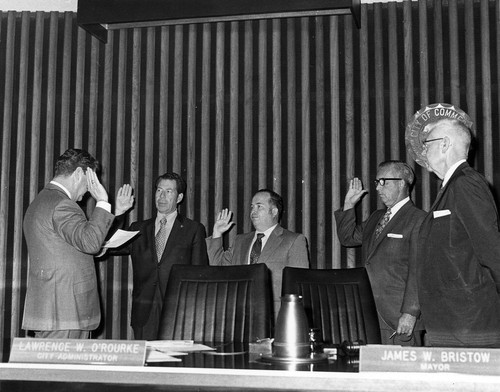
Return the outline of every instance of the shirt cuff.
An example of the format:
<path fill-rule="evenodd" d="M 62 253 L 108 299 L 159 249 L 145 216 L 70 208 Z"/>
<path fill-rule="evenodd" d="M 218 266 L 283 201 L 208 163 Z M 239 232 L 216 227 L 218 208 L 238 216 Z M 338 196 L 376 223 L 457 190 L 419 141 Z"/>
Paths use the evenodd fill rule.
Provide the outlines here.
<path fill-rule="evenodd" d="M 111 204 L 107 202 L 103 201 L 98 201 L 96 205 L 96 207 L 102 208 L 103 209 L 109 213 L 111 213 Z"/>

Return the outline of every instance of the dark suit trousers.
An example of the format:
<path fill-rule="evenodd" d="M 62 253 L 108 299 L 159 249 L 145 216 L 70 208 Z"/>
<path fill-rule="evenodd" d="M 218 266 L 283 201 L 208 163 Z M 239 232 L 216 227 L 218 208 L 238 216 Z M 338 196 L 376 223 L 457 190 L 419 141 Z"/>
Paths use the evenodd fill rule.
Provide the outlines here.
<path fill-rule="evenodd" d="M 141 327 L 133 327 L 134 335 L 134 340 L 157 340 L 158 336 L 159 325 L 161 317 L 163 302 L 163 298 L 160 291 L 159 284 L 156 287 L 155 295 L 151 309 L 151 312 L 147 321 L 145 325 Z"/>

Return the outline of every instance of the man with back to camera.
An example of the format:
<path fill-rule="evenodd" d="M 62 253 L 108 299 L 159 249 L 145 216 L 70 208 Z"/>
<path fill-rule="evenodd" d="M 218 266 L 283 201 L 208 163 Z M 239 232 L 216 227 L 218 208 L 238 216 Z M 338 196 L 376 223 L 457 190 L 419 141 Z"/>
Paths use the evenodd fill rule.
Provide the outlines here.
<path fill-rule="evenodd" d="M 98 166 L 97 160 L 86 151 L 78 149 L 69 149 L 56 160 L 54 177 L 35 198 L 26 211 L 23 226 L 29 254 L 27 291 L 26 295 L 22 329 L 34 331 L 37 338 L 62 338 L 85 339 L 90 337 L 90 332 L 98 327 L 101 318 L 97 279 L 93 256 L 99 252 L 115 216 L 111 214 L 111 208 L 106 190 L 99 181 L 95 172 Z M 132 187 L 126 184 L 118 190 L 115 211 L 116 216 L 122 214 L 133 205 Z M 97 203 L 89 219 L 77 203 L 81 200 L 88 190 Z"/>
<path fill-rule="evenodd" d="M 424 211 L 416 207 L 410 199 L 410 192 L 415 180 L 413 171 L 407 164 L 400 161 L 386 161 L 379 165 L 375 184 L 379 197 L 387 208 L 374 211 L 367 220 L 357 226 L 355 206 L 368 191 L 364 190 L 360 180 L 356 177 L 350 181 L 344 204 L 343 210 L 335 211 L 338 238 L 344 247 L 362 246 L 362 260 L 369 276 L 376 304 L 381 332 L 381 344 L 393 344 L 409 346 L 421 345 L 420 326 L 417 320 L 420 314 L 417 295 L 415 269 L 410 267 L 410 256 L 416 249 L 418 229 L 425 215 Z"/>
<path fill-rule="evenodd" d="M 214 224 L 212 237 L 206 239 L 209 260 L 211 265 L 241 265 L 257 263 L 265 263 L 271 272 L 272 287 L 274 303 L 274 317 L 276 318 L 280 305 L 282 271 L 285 266 L 304 268 L 309 268 L 309 258 L 306 239 L 303 234 L 295 233 L 285 229 L 279 224 L 283 211 L 283 199 L 274 191 L 267 189 L 261 189 L 253 196 L 250 213 L 250 217 L 255 231 L 237 235 L 232 246 L 226 250 L 223 249 L 222 235 L 230 229 L 235 223 L 231 221 L 232 212 L 224 208 L 218 215 Z"/>
<path fill-rule="evenodd" d="M 208 261 L 205 240 L 206 234 L 205 227 L 200 223 L 192 220 L 178 213 L 177 206 L 183 201 L 186 190 L 186 181 L 176 173 L 167 172 L 157 178 L 155 184 L 155 204 L 157 212 L 155 217 L 142 221 L 132 223 L 128 230 L 141 232 L 121 249 L 109 251 L 110 255 L 130 255 L 132 259 L 133 273 L 133 287 L 131 321 L 135 339 L 144 340 L 156 340 L 161 319 L 163 300 L 170 271 L 173 264 L 207 265 Z"/>
<path fill-rule="evenodd" d="M 417 258 L 417 277 L 420 306 L 427 333 L 426 345 L 433 346 L 462 347 L 500 347 L 500 236 L 497 209 L 487 179 L 469 166 L 467 159 L 471 142 L 472 122 L 466 113 L 449 104 L 432 104 L 415 114 L 416 122 L 422 125 L 418 132 L 407 132 L 408 149 L 417 162 L 436 174 L 442 181 L 442 186 L 421 227 Z"/>

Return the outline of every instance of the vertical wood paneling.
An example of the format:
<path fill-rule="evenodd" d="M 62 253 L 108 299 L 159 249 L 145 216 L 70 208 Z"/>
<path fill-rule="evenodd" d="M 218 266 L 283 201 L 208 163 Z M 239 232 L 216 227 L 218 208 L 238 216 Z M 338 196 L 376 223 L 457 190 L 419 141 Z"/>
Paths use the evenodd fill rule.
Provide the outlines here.
<path fill-rule="evenodd" d="M 158 157 L 158 176 L 167 171 L 167 160 L 168 156 L 167 152 L 169 147 L 168 140 L 168 116 L 169 98 L 168 94 L 169 88 L 169 62 L 170 54 L 169 47 L 170 31 L 171 27 L 165 26 L 160 28 L 160 51 L 159 56 L 160 68 L 159 79 L 157 82 L 159 85 L 159 122 L 157 135 L 158 139 L 159 152 Z"/>
<path fill-rule="evenodd" d="M 9 221 L 13 218 L 8 214 L 9 200 L 8 194 L 10 179 L 10 168 L 12 137 L 14 136 L 11 131 L 13 110 L 12 105 L 13 101 L 14 77 L 14 49 L 16 44 L 15 29 L 15 12 L 9 12 L 6 19 L 6 32 L 0 38 L 4 38 L 6 42 L 5 53 L 0 59 L 4 59 L 2 80 L 4 85 L 3 92 L 3 108 L 2 135 L 1 176 L 0 180 L 2 197 L 0 197 L 0 255 L 2 258 L 0 266 L 0 310 L 3 314 L 0 318 L 0 344 L 7 344 L 9 338 L 7 335 L 11 322 L 8 317 L 7 306 L 7 291 L 8 287 L 7 276 L 7 249 L 9 226 Z"/>
<path fill-rule="evenodd" d="M 384 114 L 384 72 L 383 51 L 382 26 L 381 3 L 376 3 L 374 6 L 374 39 L 373 43 L 375 52 L 374 60 L 375 70 L 374 80 L 375 98 L 375 117 L 371 122 L 371 127 L 374 128 L 376 136 L 376 163 L 386 160 L 386 150 Z M 398 139 L 392 140 L 392 144 L 398 144 Z"/>
<path fill-rule="evenodd" d="M 316 140 L 314 153 L 315 157 L 316 170 L 315 174 L 316 178 L 316 184 L 314 193 L 316 194 L 315 206 L 316 214 L 315 219 L 316 223 L 314 226 L 316 230 L 315 240 L 311 245 L 316 248 L 316 268 L 322 269 L 326 268 L 325 262 L 326 254 L 326 246 L 325 242 L 326 236 L 326 208 L 325 201 L 326 197 L 325 158 L 325 148 L 326 144 L 325 133 L 325 96 L 324 91 L 325 81 L 324 68 L 325 64 L 324 39 L 324 17 L 317 17 L 315 20 L 315 38 L 316 44 L 315 53 L 316 75 L 316 97 L 315 101 L 316 105 L 316 119 L 315 134 Z"/>
<path fill-rule="evenodd" d="M 301 86 L 301 132 L 301 151 L 302 185 L 301 189 L 302 207 L 302 232 L 311 243 L 311 213 L 310 209 L 311 205 L 311 197 L 310 193 L 311 187 L 311 135 L 310 112 L 311 87 L 310 84 L 310 52 L 309 54 L 310 43 L 309 18 L 300 18 L 301 49 L 301 68 L 300 72 Z"/>
<path fill-rule="evenodd" d="M 388 62 L 389 72 L 388 76 L 389 90 L 389 106 L 390 140 L 397 140 L 401 138 L 402 134 L 400 126 L 400 108 L 398 96 L 399 87 L 398 72 L 399 63 L 398 58 L 400 52 L 400 48 L 398 42 L 398 37 L 397 10 L 396 3 L 392 2 L 387 4 L 388 10 L 387 21 L 388 29 L 387 39 L 388 51 Z M 403 159 L 404 153 L 400 149 L 401 143 L 390 143 L 390 157 L 394 159 Z"/>
<path fill-rule="evenodd" d="M 21 326 L 28 257 L 22 234 L 22 217 L 29 203 L 52 176 L 54 158 L 70 146 L 89 149 L 103 164 L 102 178 L 113 201 L 117 188 L 128 181 L 134 185 L 136 205 L 127 218 L 130 222 L 151 217 L 154 212 L 152 181 L 167 169 L 180 172 L 188 181 L 188 194 L 181 212 L 205 225 L 210 235 L 216 213 L 225 206 L 233 209 L 236 225 L 224 241 L 228 244 L 237 233 L 252 229 L 248 211 L 253 192 L 262 186 L 272 187 L 283 195 L 287 207 L 283 226 L 308 236 L 312 265 L 322 269 L 359 266 L 360 250 L 345 249 L 338 243 L 333 212 L 342 206 L 348 178 L 360 176 L 368 189 L 381 159 L 406 159 L 403 140 L 406 121 L 424 104 L 440 101 L 458 104 L 476 120 L 480 147 L 475 153 L 478 168 L 496 187 L 500 173 L 495 157 L 499 155 L 498 130 L 500 118 L 492 108 L 499 106 L 500 10 L 495 0 L 408 1 L 385 4 L 362 4 L 362 29 L 353 28 L 352 18 L 340 16 L 234 22 L 110 31 L 108 44 L 104 45 L 77 27 L 74 13 L 0 13 L 0 120 L 2 124 L 1 154 L 0 241 L 0 325 L 2 352 L 7 353 L 11 336 L 24 336 Z M 104 326 L 94 336 L 102 338 L 131 338 L 130 321 L 132 270 L 128 257 L 115 257 L 98 265 L 103 305 Z M 428 208 L 439 186 L 435 176 L 416 166 L 418 180 L 414 200 L 419 207 Z M 360 218 L 367 217 L 379 202 L 374 191 L 359 206 Z M 82 207 L 89 213 L 94 206 L 91 201 Z"/>
<path fill-rule="evenodd" d="M 282 135 L 283 131 L 282 126 L 282 109 L 281 105 L 282 99 L 281 90 L 282 92 L 281 65 L 281 19 L 274 19 L 272 22 L 272 96 L 273 136 L 272 141 L 273 149 L 272 154 L 273 158 L 272 171 L 272 181 L 267 185 L 277 192 L 281 194 L 282 174 Z"/>
<path fill-rule="evenodd" d="M 357 170 L 353 173 L 347 176 L 347 181 L 351 180 L 354 176 L 360 178 L 365 188 L 370 189 L 371 158 L 370 154 L 372 149 L 372 144 L 370 137 L 373 127 L 370 121 L 370 97 L 372 89 L 370 85 L 369 36 L 368 38 L 369 29 L 363 29 L 360 33 L 359 57 L 360 67 L 359 81 L 360 87 L 360 109 L 361 133 L 360 137 L 361 151 L 361 156 L 359 157 L 361 161 L 361 171 Z M 366 219 L 369 215 L 371 211 L 371 201 L 369 197 L 365 197 L 361 204 L 361 215 L 362 219 Z M 367 23 L 368 18 L 365 12 L 361 17 L 363 23 Z M 347 182 L 345 192 L 347 192 Z"/>
<path fill-rule="evenodd" d="M 239 38 L 238 23 L 232 22 L 230 25 L 230 51 L 229 68 L 229 95 L 230 99 L 229 106 L 229 141 L 228 146 L 229 168 L 229 197 L 228 204 L 231 211 L 238 211 L 238 186 L 239 164 L 239 139 L 238 137 L 239 125 Z M 229 238 L 233 238 L 235 231 L 232 230 Z"/>
<path fill-rule="evenodd" d="M 225 27 L 225 23 L 217 23 L 216 27 L 215 72 L 215 206 L 215 211 L 220 210 L 223 206 L 224 200 L 223 196 L 224 190 L 224 133 L 224 95 L 225 91 L 224 86 L 225 77 L 224 76 L 225 68 L 224 64 L 225 48 L 225 41 L 224 37 Z"/>
<path fill-rule="evenodd" d="M 331 98 L 330 103 L 331 127 L 331 141 L 328 149 L 331 155 L 331 195 L 330 199 L 331 211 L 335 211 L 341 207 L 341 198 L 337 195 L 340 195 L 341 185 L 340 177 L 341 169 L 340 148 L 341 144 L 340 119 L 340 99 Z M 340 80 L 339 76 L 340 72 L 339 49 L 339 33 L 338 18 L 334 17 L 329 17 L 329 41 L 330 87 L 330 97 L 340 97 Z M 337 238 L 337 233 L 334 219 L 332 219 L 332 231 L 329 240 L 332 247 L 331 254 L 332 268 L 341 268 L 341 248 Z M 325 257 L 325 268 L 328 268 L 328 257 Z M 366 22 L 366 11 L 362 16 Z"/>
<path fill-rule="evenodd" d="M 172 131 L 173 135 L 172 148 L 173 161 L 172 162 L 172 170 L 177 173 L 181 173 L 182 166 L 181 153 L 182 137 L 183 95 L 182 85 L 184 73 L 183 70 L 184 66 L 183 62 L 184 44 L 184 26 L 175 26 L 174 39 L 174 63 L 173 102 L 173 120 Z"/>
<path fill-rule="evenodd" d="M 493 181 L 493 148 L 492 126 L 491 79 L 491 68 L 490 43 L 489 8 L 488 1 L 481 1 L 480 5 L 481 35 L 481 49 L 482 103 L 482 129 L 481 140 L 484 153 L 483 159 L 484 165 L 483 173 L 489 182 Z"/>
<path fill-rule="evenodd" d="M 258 155 L 262 158 L 258 160 L 258 188 L 260 189 L 268 187 L 267 178 L 267 159 L 268 155 L 267 128 L 268 109 L 267 108 L 267 88 L 268 78 L 267 61 L 268 57 L 267 52 L 268 48 L 267 35 L 267 28 L 268 20 L 259 20 L 258 25 L 258 76 L 258 101 Z"/>
<path fill-rule="evenodd" d="M 64 34 L 61 38 L 63 41 L 62 66 L 62 78 L 60 91 L 61 95 L 61 102 L 58 108 L 60 112 L 60 140 L 59 149 L 54 146 L 57 156 L 61 151 L 65 151 L 69 145 L 70 114 L 71 94 L 71 70 L 72 58 L 73 36 L 73 30 L 74 22 L 73 13 L 67 12 L 64 15 Z"/>
<path fill-rule="evenodd" d="M 37 12 L 35 22 L 35 38 L 34 47 L 32 96 L 31 109 L 31 131 L 30 160 L 30 184 L 29 201 L 33 200 L 39 190 L 39 164 L 40 150 L 45 142 L 41 140 L 41 121 L 42 85 L 42 68 L 43 46 L 44 35 L 43 12 Z"/>
<path fill-rule="evenodd" d="M 53 167 L 54 157 L 55 117 L 56 107 L 56 81 L 58 73 L 57 70 L 57 57 L 58 35 L 58 13 L 54 12 L 50 13 L 49 43 L 48 54 L 47 73 L 46 80 L 47 78 L 46 113 L 46 132 L 45 155 L 44 184 L 50 180 Z M 97 69 L 95 69 L 95 73 L 97 76 Z"/>
<path fill-rule="evenodd" d="M 77 38 L 77 59 L 76 64 L 75 87 L 74 85 L 75 93 L 74 123 L 74 127 L 73 144 L 70 139 L 70 146 L 77 148 L 84 148 L 83 139 L 84 108 L 85 96 L 84 98 L 85 90 L 85 74 L 86 46 L 87 36 L 83 29 L 78 29 Z M 87 38 L 91 39 L 90 36 Z"/>
<path fill-rule="evenodd" d="M 354 59 L 353 36 L 353 28 L 352 23 L 345 21 L 346 27 L 344 33 L 344 50 L 345 84 L 345 144 L 346 167 L 345 168 L 346 179 L 350 179 L 354 177 L 356 172 L 355 163 L 357 152 L 355 147 L 356 141 L 354 130 L 355 130 L 354 83 Z M 354 249 L 350 248 L 347 252 L 346 264 L 342 263 L 344 266 L 351 267 L 356 266 L 356 261 Z"/>
<path fill-rule="evenodd" d="M 252 189 L 254 176 L 253 173 L 253 163 L 254 159 L 253 152 L 253 138 L 254 118 L 253 114 L 254 110 L 254 91 L 253 86 L 254 74 L 253 70 L 255 59 L 254 60 L 253 27 L 253 22 L 248 21 L 244 23 L 244 58 L 243 70 L 244 90 L 243 94 L 244 98 L 243 119 L 244 136 L 243 159 L 244 164 L 243 177 L 243 189 L 247 190 Z M 248 211 L 251 204 L 251 192 L 245 191 L 243 198 L 243 211 Z M 251 226 L 250 213 L 243 213 L 243 230 L 249 230 Z"/>
<path fill-rule="evenodd" d="M 19 63 L 19 82 L 18 87 L 19 99 L 17 107 L 17 130 L 15 168 L 15 173 L 25 173 L 25 158 L 28 152 L 26 140 L 27 90 L 29 58 L 28 60 L 29 48 L 29 14 L 23 11 L 21 19 L 21 34 L 19 44 L 21 48 Z M 14 218 L 14 238 L 12 285 L 12 314 L 21 314 L 21 300 L 22 278 L 21 274 L 22 268 L 22 241 L 23 231 L 22 226 L 24 211 L 24 176 L 16 176 L 15 185 Z M 21 325 L 19 317 L 12 317 L 11 322 L 11 337 L 15 337 Z"/>
<path fill-rule="evenodd" d="M 458 11 L 457 0 L 449 0 L 449 62 L 454 65 L 449 67 L 450 71 L 450 75 L 451 103 L 460 107 L 460 91 L 459 87 L 460 81 L 459 82 L 460 68 L 458 36 Z"/>
<path fill-rule="evenodd" d="M 102 123 L 101 156 L 100 161 L 102 165 L 102 179 L 107 190 L 112 189 L 117 189 L 117 184 L 112 188 L 111 175 L 111 127 L 113 62 L 114 32 L 108 36 L 108 43 L 104 49 L 104 59 L 102 97 Z M 119 296 L 115 295 L 115 290 L 119 293 L 122 286 L 120 280 L 115 281 L 114 278 L 112 284 L 108 286 L 108 270 L 110 270 L 113 278 L 112 269 L 114 262 L 114 257 L 110 261 L 98 263 L 101 288 L 101 292 L 104 297 L 102 304 L 102 309 L 104 317 L 105 337 L 119 338 L 119 334 L 121 321 L 121 313 L 112 311 L 120 308 Z M 113 161 L 119 162 L 120 155 L 117 153 L 114 157 Z M 120 174 L 122 166 L 116 168 L 117 174 Z M 110 200 L 115 200 L 114 195 L 110 195 Z M 120 177 L 123 178 L 122 172 Z"/>
<path fill-rule="evenodd" d="M 207 222 L 212 219 L 212 211 L 209 207 L 210 198 L 206 196 L 209 194 L 209 187 L 213 190 L 213 183 L 210 179 L 209 172 L 210 174 L 210 127 L 211 123 L 210 108 L 210 76 L 212 56 L 211 55 L 211 29 L 209 24 L 203 24 L 202 55 L 201 100 L 201 119 L 200 123 L 201 135 L 201 162 L 200 177 L 201 185 L 200 194 L 204 195 L 200 201 L 200 216 L 203 222 Z M 211 232 L 207 226 L 209 233 Z"/>
<path fill-rule="evenodd" d="M 196 136 L 197 132 L 196 127 L 196 65 L 197 61 L 196 52 L 197 38 L 195 25 L 189 25 L 188 49 L 187 58 L 188 56 L 187 76 L 187 123 L 186 127 L 187 131 L 187 161 L 186 166 L 187 172 L 186 176 L 187 186 L 187 205 L 186 214 L 189 216 L 195 216 L 196 172 L 196 167 L 197 161 Z"/>
<path fill-rule="evenodd" d="M 429 104 L 429 79 L 430 75 L 429 70 L 429 50 L 427 16 L 427 0 L 419 2 L 419 62 L 420 66 L 419 69 L 420 101 L 419 103 L 421 107 Z M 418 193 L 419 197 L 413 201 L 417 203 L 421 197 L 422 208 L 429 209 L 431 204 L 430 195 L 430 176 L 426 170 L 420 170 L 415 172 L 420 173 L 417 186 L 421 189 L 417 192 L 413 191 L 413 194 Z M 411 162 L 412 167 L 416 170 L 414 162 Z"/>
<path fill-rule="evenodd" d="M 286 201 L 287 205 L 287 227 L 293 231 L 296 229 L 296 214 L 290 212 L 295 211 L 297 204 L 297 191 L 296 187 L 297 179 L 297 121 L 296 112 L 297 104 L 296 96 L 297 92 L 296 81 L 296 65 L 297 59 L 296 50 L 295 19 L 289 19 L 287 22 L 287 53 L 286 57 L 287 87 L 286 92 L 287 96 L 287 189 L 288 189 Z"/>

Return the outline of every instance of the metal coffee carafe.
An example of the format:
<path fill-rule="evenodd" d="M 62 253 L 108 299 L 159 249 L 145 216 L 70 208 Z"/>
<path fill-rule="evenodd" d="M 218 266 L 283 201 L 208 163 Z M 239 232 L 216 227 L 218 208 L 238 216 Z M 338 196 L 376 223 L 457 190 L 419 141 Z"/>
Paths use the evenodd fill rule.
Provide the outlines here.
<path fill-rule="evenodd" d="M 275 335 L 273 345 L 273 356 L 287 358 L 306 358 L 310 356 L 309 327 L 301 296 L 296 294 L 287 294 L 281 297 L 281 307 L 278 314 L 275 329 Z"/>

